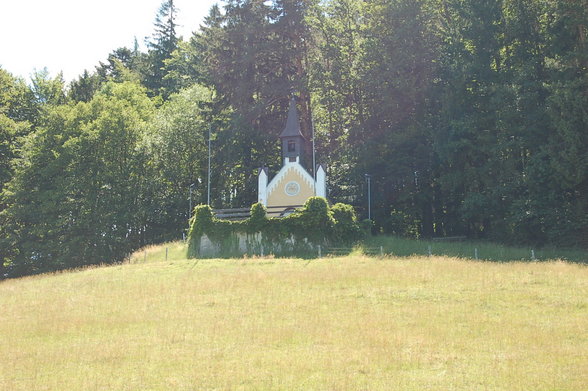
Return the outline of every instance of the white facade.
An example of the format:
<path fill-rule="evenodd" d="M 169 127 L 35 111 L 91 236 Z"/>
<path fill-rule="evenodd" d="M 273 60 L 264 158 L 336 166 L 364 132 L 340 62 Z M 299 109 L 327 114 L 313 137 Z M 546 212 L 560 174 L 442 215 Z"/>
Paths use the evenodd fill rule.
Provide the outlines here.
<path fill-rule="evenodd" d="M 326 197 L 326 174 L 323 166 L 318 166 L 316 174 L 316 180 L 305 170 L 298 160 L 292 161 L 285 159 L 284 165 L 268 184 L 268 176 L 267 169 L 260 169 L 258 179 L 258 201 L 267 207 L 281 209 L 285 210 L 289 207 L 297 207 L 303 205 L 310 197 L 315 196 Z"/>

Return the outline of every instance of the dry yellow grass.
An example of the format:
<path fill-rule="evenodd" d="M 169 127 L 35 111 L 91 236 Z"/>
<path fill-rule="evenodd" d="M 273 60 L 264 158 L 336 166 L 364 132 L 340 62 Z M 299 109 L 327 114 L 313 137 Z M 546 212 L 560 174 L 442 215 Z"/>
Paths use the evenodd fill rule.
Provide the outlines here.
<path fill-rule="evenodd" d="M 144 254 L 140 252 L 130 264 L 0 282 L 0 390 L 469 390 L 588 390 L 588 267 L 561 262 L 495 264 L 444 258 L 366 258 L 359 256 L 308 261 L 292 259 L 192 260 L 149 261 L 141 264 Z"/>

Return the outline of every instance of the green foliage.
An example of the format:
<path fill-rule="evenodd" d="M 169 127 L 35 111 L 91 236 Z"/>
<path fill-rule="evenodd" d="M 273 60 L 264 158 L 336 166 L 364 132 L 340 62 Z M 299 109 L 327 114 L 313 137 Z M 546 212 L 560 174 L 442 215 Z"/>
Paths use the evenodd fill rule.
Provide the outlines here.
<path fill-rule="evenodd" d="M 370 219 L 365 219 L 361 221 L 360 225 L 362 232 L 363 230 L 364 235 L 369 236 L 376 233 L 376 227 L 374 221 Z"/>
<path fill-rule="evenodd" d="M 407 214 L 401 211 L 396 210 L 392 210 L 388 219 L 384 223 L 382 227 L 384 233 L 391 234 L 402 237 L 415 238 L 419 238 L 418 222 L 414 218 Z"/>
<path fill-rule="evenodd" d="M 37 107 L 33 91 L 21 80 L 12 76 L 12 75 L 0 68 L 0 193 L 5 183 L 9 181 L 13 174 L 12 160 L 17 157 L 21 144 L 21 139 L 31 131 L 32 123 L 36 122 L 37 116 Z M 2 203 L 0 200 L 0 211 L 2 208 Z"/>
<path fill-rule="evenodd" d="M 145 142 L 149 154 L 153 177 L 149 184 L 150 198 L 153 210 L 159 210 L 159 213 L 149 216 L 150 221 L 159 227 L 161 234 L 166 236 L 166 241 L 179 238 L 189 214 L 190 194 L 192 198 L 192 206 L 206 201 L 206 189 L 205 185 L 207 174 L 207 156 L 206 141 L 210 124 L 206 117 L 205 107 L 210 103 L 212 92 L 208 89 L 199 85 L 195 85 L 173 95 L 159 108 L 149 126 L 149 130 Z"/>
<path fill-rule="evenodd" d="M 341 203 L 337 203 L 331 207 L 331 211 L 333 220 L 334 221 L 332 237 L 335 243 L 348 244 L 352 244 L 360 238 L 362 237 L 363 232 L 359 226 L 353 206 Z"/>
<path fill-rule="evenodd" d="M 42 107 L 53 105 L 60 105 L 66 103 L 65 87 L 65 83 L 63 79 L 63 75 L 61 73 L 56 76 L 57 77 L 51 78 L 47 69 L 35 72 L 32 77 L 32 88 L 37 104 Z"/>
<path fill-rule="evenodd" d="M 87 103 L 49 107 L 44 121 L 45 125 L 27 138 L 13 177 L 7 184 L 3 196 L 7 208 L 0 213 L 3 236 L 2 246 L 16 250 L 7 257 L 10 274 L 15 276 L 98 263 L 120 261 L 131 251 L 141 245 L 149 230 L 145 220 L 147 192 L 145 184 L 150 174 L 146 167 L 146 154 L 142 147 L 147 123 L 153 114 L 154 106 L 141 87 L 131 83 L 108 83 Z"/>
<path fill-rule="evenodd" d="M 335 223 L 332 212 L 326 200 L 321 197 L 310 197 L 301 209 L 286 217 L 287 224 L 292 229 L 296 239 L 306 239 L 314 244 L 320 244 L 333 239 L 333 230 Z"/>
<path fill-rule="evenodd" d="M 275 172 L 282 166 L 276 140 L 284 125 L 291 89 L 297 89 L 302 132 L 310 139 L 312 119 L 318 161 L 329 168 L 329 200 L 353 205 L 366 218 L 367 192 L 364 174 L 372 174 L 371 221 L 362 223 L 363 231 L 384 231 L 412 237 L 458 236 L 537 245 L 588 245 L 588 108 L 587 11 L 585 1 L 475 0 L 310 0 L 229 0 L 212 7 L 201 28 L 186 42 L 176 35 L 175 1 L 164 0 L 157 16 L 146 54 L 139 47 L 114 49 L 92 72 L 85 72 L 66 89 L 61 74 L 51 78 L 46 70 L 34 73 L 30 85 L 0 68 L 0 264 L 10 264 L 9 273 L 16 275 L 123 259 L 129 250 L 143 244 L 180 238 L 191 205 L 206 201 L 208 130 L 212 132 L 211 203 L 218 208 L 241 207 L 255 202 L 257 168 L 263 165 Z M 236 244 L 228 233 L 238 230 L 249 235 L 250 248 L 267 249 L 296 237 L 296 245 L 315 245 L 322 240 L 352 241 L 350 210 L 336 205 L 331 208 L 314 201 L 305 209 L 283 219 L 267 219 L 258 205 L 248 223 L 215 222 L 211 234 L 234 250 Z"/>
<path fill-rule="evenodd" d="M 224 172 L 223 177 L 214 177 L 213 191 L 217 193 L 213 199 L 224 198 L 223 207 L 241 207 L 255 202 L 256 184 L 254 170 L 264 164 L 275 172 L 281 167 L 276 140 L 285 123 L 291 89 L 296 89 L 300 98 L 301 129 L 304 134 L 310 136 L 309 97 L 305 70 L 306 46 L 310 39 L 305 19 L 308 5 L 313 2 L 294 0 L 267 2 L 248 0 L 243 1 L 231 0 L 224 3 L 222 12 L 218 6 L 212 7 L 209 15 L 200 29 L 181 50 L 187 56 L 199 58 L 192 68 L 182 65 L 174 58 L 172 62 L 188 70 L 187 76 L 198 80 L 214 89 L 217 95 L 214 104 L 214 112 L 231 111 L 231 121 L 213 129 L 216 136 L 215 158 L 223 164 L 218 168 Z"/>
<path fill-rule="evenodd" d="M 0 113 L 0 190 L 3 188 L 5 183 L 9 181 L 13 174 L 12 160 L 18 155 L 19 138 L 27 134 L 30 128 L 30 124 L 27 122 L 18 122 L 9 118 L 4 114 Z"/>
<path fill-rule="evenodd" d="M 267 218 L 264 206 L 258 203 L 252 205 L 250 218 L 243 221 L 232 221 L 220 220 L 213 217 L 211 208 L 207 205 L 200 205 L 195 208 L 189 234 L 189 242 L 188 253 L 191 258 L 204 255 L 200 248 L 201 237 L 205 234 L 217 248 L 217 253 L 223 256 L 239 254 L 237 234 L 243 234 L 247 236 L 247 248 L 249 252 L 257 254 L 263 251 L 281 254 L 294 253 L 301 254 L 312 249 L 315 245 L 338 244 L 352 244 L 363 237 L 353 209 L 350 205 L 338 204 L 330 208 L 326 200 L 320 197 L 311 197 L 301 209 L 284 218 Z"/>
<path fill-rule="evenodd" d="M 260 203 L 256 203 L 252 205 L 251 210 L 250 217 L 244 225 L 247 234 L 254 234 L 260 232 L 266 232 L 268 225 L 268 219 L 266 213 L 266 209 L 264 205 Z"/>
<path fill-rule="evenodd" d="M 205 234 L 213 230 L 213 218 L 212 209 L 207 205 L 199 205 L 194 208 L 193 215 L 190 221 L 190 226 L 188 234 L 189 241 L 188 256 L 190 258 L 197 256 L 200 248 L 200 238 Z"/>
<path fill-rule="evenodd" d="M 71 82 L 69 90 L 68 98 L 76 102 L 89 102 L 98 90 L 100 86 L 100 78 L 98 74 L 90 74 L 86 69 L 83 74 L 78 77 L 78 79 Z"/>
<path fill-rule="evenodd" d="M 202 254 L 200 247 L 200 238 L 205 234 L 224 256 L 230 256 L 236 253 L 236 240 L 235 233 L 241 232 L 244 224 L 240 222 L 221 220 L 214 217 L 210 206 L 206 205 L 199 205 L 195 207 L 188 234 L 188 257 L 196 257 Z"/>
<path fill-rule="evenodd" d="M 174 83 L 175 79 L 166 77 L 169 71 L 166 68 L 166 61 L 172 58 L 172 54 L 178 47 L 178 38 L 176 33 L 177 21 L 177 9 L 173 0 L 164 0 L 161 4 L 154 24 L 155 30 L 151 39 L 147 41 L 150 50 L 147 56 L 146 76 L 144 81 L 149 90 L 161 95 L 165 98 L 169 97 L 172 93 L 177 92 L 177 87 Z"/>
<path fill-rule="evenodd" d="M 39 106 L 37 103 L 35 95 L 32 89 L 28 86 L 24 80 L 15 77 L 0 67 L 0 113 L 17 122 L 23 122 L 36 123 L 38 118 Z"/>

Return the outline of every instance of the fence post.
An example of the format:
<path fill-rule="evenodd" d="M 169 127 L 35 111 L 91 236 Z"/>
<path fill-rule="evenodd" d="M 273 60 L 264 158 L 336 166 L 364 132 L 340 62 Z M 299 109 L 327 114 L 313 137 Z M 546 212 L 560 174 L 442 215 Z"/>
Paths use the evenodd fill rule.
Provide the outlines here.
<path fill-rule="evenodd" d="M 165 253 L 165 261 L 169 260 L 168 259 L 168 249 L 166 246 Z"/>
<path fill-rule="evenodd" d="M 428 245 L 428 256 L 430 257 L 432 256 L 432 252 L 431 245 Z"/>
<path fill-rule="evenodd" d="M 383 246 L 380 246 L 380 255 L 382 258 L 384 254 L 383 250 Z"/>
<path fill-rule="evenodd" d="M 531 249 L 531 260 L 534 260 L 532 261 L 536 260 L 535 255 L 534 249 Z"/>
<path fill-rule="evenodd" d="M 321 258 L 322 256 L 321 245 L 318 245 L 318 257 Z"/>
<path fill-rule="evenodd" d="M 479 249 L 475 248 L 475 252 L 474 256 L 475 254 L 475 259 L 478 260 L 478 250 Z"/>

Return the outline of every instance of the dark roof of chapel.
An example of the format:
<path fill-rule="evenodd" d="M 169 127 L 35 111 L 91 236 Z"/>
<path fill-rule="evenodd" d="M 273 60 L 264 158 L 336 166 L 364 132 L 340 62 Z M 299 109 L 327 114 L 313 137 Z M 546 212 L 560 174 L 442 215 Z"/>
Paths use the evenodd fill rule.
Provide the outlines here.
<path fill-rule="evenodd" d="M 288 137 L 297 137 L 295 136 L 303 137 L 301 132 L 297 109 L 296 106 L 296 100 L 294 96 L 290 100 L 288 115 L 286 125 L 284 129 L 281 133 L 279 137 L 281 138 Z"/>

